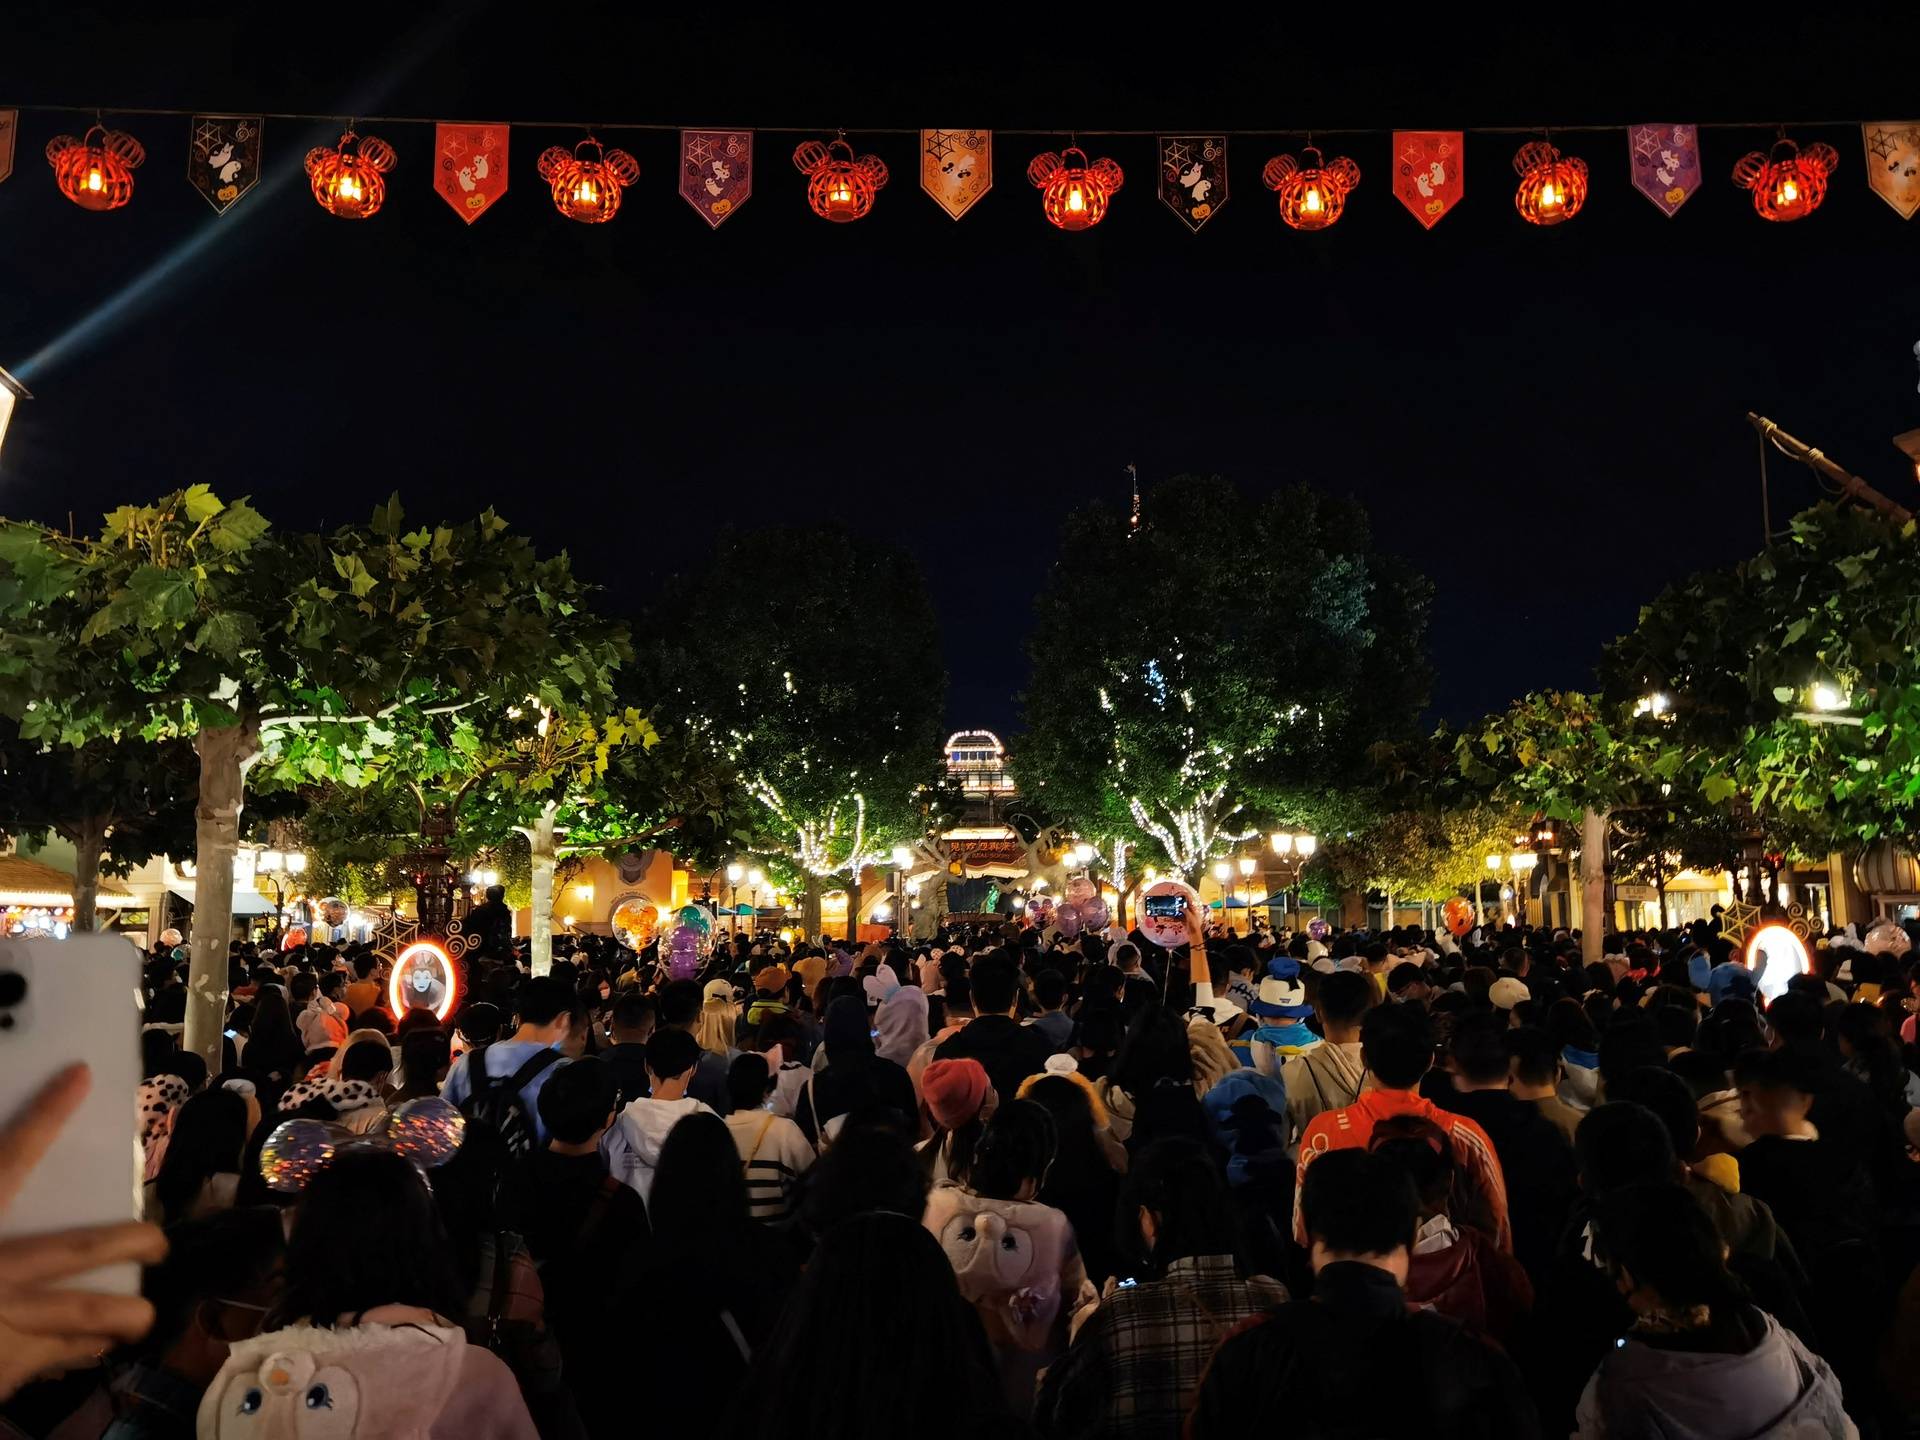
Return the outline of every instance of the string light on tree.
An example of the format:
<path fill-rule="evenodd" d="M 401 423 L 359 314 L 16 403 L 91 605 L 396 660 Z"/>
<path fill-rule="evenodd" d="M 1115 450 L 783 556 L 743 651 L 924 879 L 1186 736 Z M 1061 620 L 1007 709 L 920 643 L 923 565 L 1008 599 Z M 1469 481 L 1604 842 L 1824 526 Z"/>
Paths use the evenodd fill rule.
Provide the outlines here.
<path fill-rule="evenodd" d="M 807 193 L 809 205 L 817 215 L 832 222 L 845 223 L 864 217 L 872 208 L 877 191 L 888 183 L 889 173 L 886 164 L 875 154 L 856 156 L 842 133 L 827 145 L 815 140 L 803 141 L 793 152 L 794 165 L 809 178 Z"/>
<path fill-rule="evenodd" d="M 1838 152 L 1830 145 L 1816 142 L 1802 149 L 1782 133 L 1769 153 L 1750 152 L 1734 165 L 1733 178 L 1736 184 L 1752 191 L 1754 210 L 1765 220 L 1780 222 L 1798 220 L 1814 212 L 1824 200 L 1829 179 L 1839 162 Z"/>
<path fill-rule="evenodd" d="M 1062 152 L 1043 152 L 1030 162 L 1027 172 L 1030 182 L 1042 191 L 1044 212 L 1051 223 L 1062 230 L 1079 231 L 1097 225 L 1106 214 L 1112 196 L 1125 182 L 1120 165 L 1105 157 L 1090 163 L 1084 152 L 1075 145 Z"/>
<path fill-rule="evenodd" d="M 1263 183 L 1278 194 L 1280 216 L 1289 227 L 1300 230 L 1318 230 L 1333 225 L 1342 214 L 1346 197 L 1360 182 L 1359 166 L 1345 155 L 1326 165 L 1319 149 L 1310 144 L 1303 149 L 1303 164 L 1288 153 L 1270 158 L 1262 172 Z"/>
<path fill-rule="evenodd" d="M 641 167 L 632 155 L 622 149 L 606 149 L 590 134 L 570 151 L 563 147 L 552 147 L 543 152 L 536 164 L 536 171 L 549 185 L 554 205 L 563 216 L 582 223 L 595 224 L 609 222 L 618 212 L 625 187 L 638 181 Z"/>
<path fill-rule="evenodd" d="M 397 153 L 387 142 L 374 136 L 360 137 L 349 126 L 334 147 L 315 147 L 304 159 L 315 200 L 336 218 L 365 219 L 376 213 L 384 203 L 386 188 L 385 176 L 397 163 Z"/>
<path fill-rule="evenodd" d="M 1521 179 L 1515 195 L 1516 207 L 1522 218 L 1535 225 L 1555 225 L 1576 215 L 1584 203 L 1588 187 L 1588 168 L 1582 159 L 1565 157 L 1548 141 L 1535 141 L 1521 147 L 1512 162 Z"/>
<path fill-rule="evenodd" d="M 128 204 L 134 185 L 132 171 L 146 159 L 143 145 L 126 132 L 109 130 L 97 123 L 80 139 L 63 134 L 50 141 L 45 152 L 60 191 L 75 204 L 90 211 L 109 211 Z"/>

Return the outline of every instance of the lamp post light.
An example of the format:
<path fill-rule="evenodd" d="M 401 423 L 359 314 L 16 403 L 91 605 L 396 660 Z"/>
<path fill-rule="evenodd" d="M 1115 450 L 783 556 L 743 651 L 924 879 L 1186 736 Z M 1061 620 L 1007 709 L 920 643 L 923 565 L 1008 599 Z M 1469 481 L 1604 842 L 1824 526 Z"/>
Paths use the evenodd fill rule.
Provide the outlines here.
<path fill-rule="evenodd" d="M 284 851 L 267 846 L 256 853 L 255 866 L 255 880 L 264 877 L 271 883 L 275 900 L 274 931 L 277 936 L 282 931 L 288 885 L 307 870 L 308 857 L 300 851 Z M 311 921 L 303 906 L 302 921 L 310 925 Z"/>
<path fill-rule="evenodd" d="M 1276 831 L 1269 835 L 1270 849 L 1278 861 L 1283 875 L 1282 898 L 1282 919 L 1287 915 L 1287 895 L 1296 885 L 1305 866 L 1317 851 L 1317 838 L 1310 833 Z M 1272 907 L 1269 903 L 1270 919 Z"/>
<path fill-rule="evenodd" d="M 1242 883 L 1242 897 L 1245 902 L 1246 919 L 1250 933 L 1252 926 L 1251 878 L 1256 868 L 1257 863 L 1251 855 L 1242 855 L 1236 862 Z"/>
<path fill-rule="evenodd" d="M 745 868 L 736 861 L 726 866 L 725 874 L 729 887 L 729 906 L 730 916 L 729 939 L 737 941 L 738 933 L 737 891 L 740 883 L 745 875 Z"/>
<path fill-rule="evenodd" d="M 892 901 L 892 913 L 898 917 L 900 924 L 905 924 L 909 917 L 909 901 L 905 890 L 906 874 L 913 864 L 914 853 L 907 845 L 893 846 L 890 856 L 893 868 Z"/>
<path fill-rule="evenodd" d="M 750 868 L 745 876 L 750 892 L 750 905 L 753 909 L 755 924 L 753 928 L 756 935 L 758 930 L 758 893 L 765 883 L 764 871 L 757 867 Z"/>

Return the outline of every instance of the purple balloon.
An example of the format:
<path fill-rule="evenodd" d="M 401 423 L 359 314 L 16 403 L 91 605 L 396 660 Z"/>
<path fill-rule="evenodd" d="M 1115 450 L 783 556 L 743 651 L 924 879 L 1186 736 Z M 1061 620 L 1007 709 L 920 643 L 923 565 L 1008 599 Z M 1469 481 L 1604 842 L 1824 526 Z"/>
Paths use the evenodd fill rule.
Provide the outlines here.
<path fill-rule="evenodd" d="M 1316 918 L 1308 923 L 1308 933 L 1314 940 L 1324 940 L 1331 930 L 1331 926 L 1323 918 Z"/>
<path fill-rule="evenodd" d="M 1061 934 L 1070 939 L 1078 935 L 1082 927 L 1082 915 L 1079 907 L 1072 902 L 1063 902 L 1056 907 L 1052 917 L 1052 924 L 1057 927 Z"/>
<path fill-rule="evenodd" d="M 1104 931 L 1108 926 L 1110 919 L 1108 908 L 1103 899 L 1096 895 L 1094 898 L 1079 903 L 1077 907 L 1082 924 L 1088 931 Z"/>
<path fill-rule="evenodd" d="M 674 930 L 669 939 L 669 972 L 673 979 L 690 979 L 697 973 L 700 966 L 698 933 L 690 925 L 682 925 Z"/>

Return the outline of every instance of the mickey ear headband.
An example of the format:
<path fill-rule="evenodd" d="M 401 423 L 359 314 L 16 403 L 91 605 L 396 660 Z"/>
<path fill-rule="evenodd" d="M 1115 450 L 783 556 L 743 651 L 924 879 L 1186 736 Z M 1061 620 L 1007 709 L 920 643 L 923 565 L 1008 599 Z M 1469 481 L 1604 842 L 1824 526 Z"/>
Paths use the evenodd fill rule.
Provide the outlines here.
<path fill-rule="evenodd" d="M 356 1151 L 385 1151 L 402 1156 L 423 1173 L 447 1163 L 459 1150 L 467 1120 L 453 1104 L 437 1096 L 412 1099 L 382 1117 L 371 1132 L 361 1136 L 338 1124 L 303 1117 L 285 1121 L 273 1130 L 261 1149 L 260 1170 L 270 1190 L 296 1195 L 340 1154 Z"/>

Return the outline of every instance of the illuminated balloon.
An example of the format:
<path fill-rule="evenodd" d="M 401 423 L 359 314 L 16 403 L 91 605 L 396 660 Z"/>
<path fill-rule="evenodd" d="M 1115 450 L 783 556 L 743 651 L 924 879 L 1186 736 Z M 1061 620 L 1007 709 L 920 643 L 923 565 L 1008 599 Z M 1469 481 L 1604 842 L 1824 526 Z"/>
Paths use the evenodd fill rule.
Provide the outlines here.
<path fill-rule="evenodd" d="M 298 1193 L 317 1173 L 331 1162 L 341 1137 L 347 1132 L 316 1119 L 298 1118 L 281 1123 L 273 1130 L 263 1145 L 260 1154 L 261 1173 L 269 1188 L 280 1193 Z"/>
<path fill-rule="evenodd" d="M 1027 913 L 1035 924 L 1044 927 L 1049 921 L 1055 906 L 1054 900 L 1049 896 L 1042 894 L 1035 894 L 1028 900 Z"/>
<path fill-rule="evenodd" d="M 423 1097 L 408 1101 L 384 1117 L 375 1133 L 385 1146 L 423 1169 L 435 1168 L 449 1161 L 458 1150 L 464 1137 L 465 1117 L 453 1104 L 440 1097 Z"/>
<path fill-rule="evenodd" d="M 1186 912 L 1201 907 L 1196 893 L 1181 881 L 1168 878 L 1154 881 L 1142 892 L 1138 928 L 1146 938 L 1165 949 L 1171 949 L 1187 943 Z"/>
<path fill-rule="evenodd" d="M 1055 910 L 1052 919 L 1052 924 L 1065 937 L 1071 939 L 1078 935 L 1082 927 L 1082 917 L 1078 906 L 1070 901 L 1061 903 Z"/>
<path fill-rule="evenodd" d="M 1324 940 L 1331 932 L 1331 925 L 1322 918 L 1316 918 L 1308 923 L 1308 932 L 1311 938 L 1318 940 Z"/>
<path fill-rule="evenodd" d="M 690 926 L 703 935 L 709 931 L 711 923 L 706 911 L 700 907 L 689 904 L 678 911 L 678 918 L 683 925 Z"/>
<path fill-rule="evenodd" d="M 1912 942 L 1905 929 L 1891 918 L 1882 916 L 1870 924 L 1864 935 L 1864 947 L 1868 954 L 1902 956 L 1908 953 Z"/>
<path fill-rule="evenodd" d="M 321 900 L 316 907 L 321 920 L 329 927 L 339 927 L 346 922 L 348 911 L 346 903 L 338 898 L 329 897 Z"/>
<path fill-rule="evenodd" d="M 1463 897 L 1455 897 L 1448 900 L 1443 907 L 1442 912 L 1447 929 L 1455 937 L 1463 935 L 1473 926 L 1473 906 Z"/>
<path fill-rule="evenodd" d="M 691 979 L 697 974 L 700 967 L 699 942 L 700 934 L 689 925 L 681 925 L 671 933 L 668 949 L 669 975 L 675 979 Z"/>
<path fill-rule="evenodd" d="M 1086 930 L 1098 932 L 1106 930 L 1110 920 L 1108 908 L 1103 899 L 1096 894 L 1092 898 L 1079 902 L 1077 906 L 1082 924 Z"/>
<path fill-rule="evenodd" d="M 1090 878 L 1085 875 L 1077 875 L 1068 882 L 1066 892 L 1067 900 L 1076 905 L 1083 905 L 1089 900 L 1097 897 L 1097 891 Z"/>

